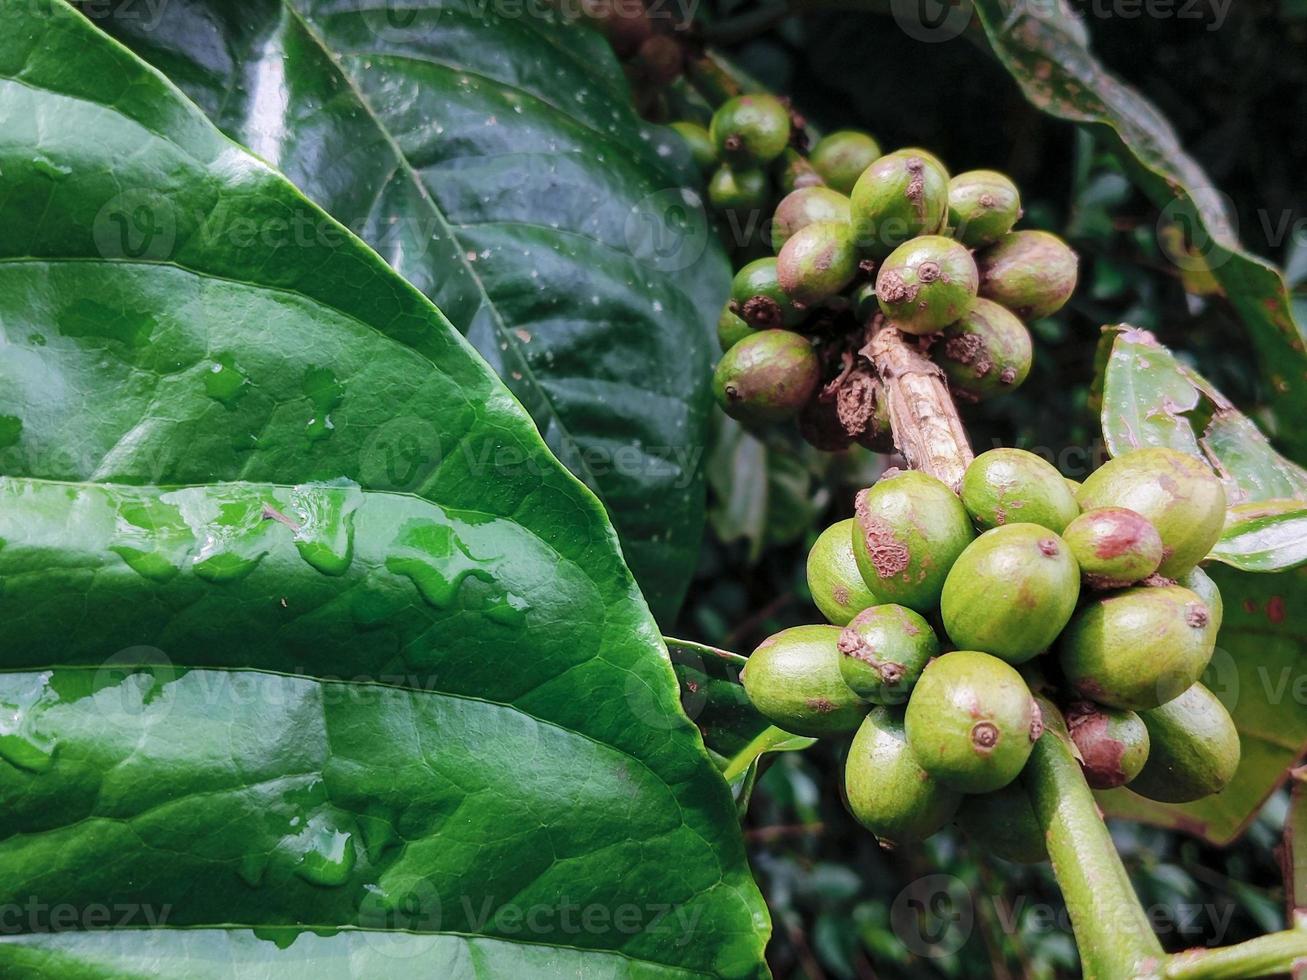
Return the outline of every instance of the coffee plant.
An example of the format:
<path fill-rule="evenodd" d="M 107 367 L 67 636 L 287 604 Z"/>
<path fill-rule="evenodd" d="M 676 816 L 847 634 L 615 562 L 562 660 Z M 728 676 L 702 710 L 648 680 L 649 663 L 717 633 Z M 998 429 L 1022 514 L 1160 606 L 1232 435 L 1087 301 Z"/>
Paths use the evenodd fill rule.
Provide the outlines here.
<path fill-rule="evenodd" d="M 1307 541 L 1307 368 L 1294 276 L 1243 250 L 1228 209 L 1159 111 L 1101 67 L 1073 10 L 986 0 L 949 8 L 942 21 L 870 0 L 861 14 L 937 58 L 960 37 L 1038 126 L 1045 115 L 1074 123 L 1076 214 L 1062 225 L 1036 190 L 895 107 L 929 98 L 916 79 L 866 62 L 798 73 L 776 70 L 794 9 L 723 2 L 678 10 L 638 0 L 497 4 L 458 0 L 174 0 L 156 5 L 0 0 L 0 976 L 17 978 L 1002 976 L 1203 979 L 1288 975 L 1307 969 L 1307 864 L 1300 852 Z M 1282 821 L 1283 912 L 1244 886 L 1250 934 L 1186 945 L 1158 928 L 1156 855 L 1192 839 L 1258 860 Z M 960 888 L 1005 894 L 1008 884 L 1057 897 L 1075 947 L 981 920 L 984 954 L 933 929 Z M 1155 312 L 1158 269 L 1188 309 L 1221 317 L 1216 350 L 1177 351 Z M 877 89 L 877 113 L 833 111 L 820 86 Z M 1157 232 L 1121 243 L 1125 202 L 1151 215 Z M 828 832 L 839 859 L 776 842 Z M 1100 448 L 1083 467 L 1033 434 Z M 1047 365 L 1093 377 L 1082 403 Z M 818 44 L 859 48 L 856 31 L 814 30 Z M 996 102 L 964 107 L 991 139 Z M 1235 887 L 1236 878 L 1211 870 L 1182 887 Z"/>

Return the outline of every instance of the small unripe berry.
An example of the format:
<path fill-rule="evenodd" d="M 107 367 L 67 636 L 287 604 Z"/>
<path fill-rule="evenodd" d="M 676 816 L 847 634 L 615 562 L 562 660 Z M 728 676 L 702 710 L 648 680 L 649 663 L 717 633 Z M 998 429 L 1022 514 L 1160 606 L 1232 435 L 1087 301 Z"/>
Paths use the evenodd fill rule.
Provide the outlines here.
<path fill-rule="evenodd" d="M 1218 586 L 1202 568 L 1196 566 L 1176 580 L 1178 584 L 1194 592 L 1208 607 L 1210 619 L 1208 628 L 1214 637 L 1220 630 L 1223 620 L 1223 601 Z"/>
<path fill-rule="evenodd" d="M 882 602 L 868 587 L 859 572 L 852 550 L 852 518 L 834 523 L 820 534 L 809 553 L 806 565 L 807 582 L 814 602 L 829 622 L 841 626 L 847 625 L 851 619 L 863 610 Z"/>
<path fill-rule="evenodd" d="M 1227 786 L 1238 768 L 1241 756 L 1240 736 L 1231 716 L 1219 699 L 1203 685 L 1195 683 L 1181 695 L 1161 706 L 1140 713 L 1150 735 L 1150 752 L 1145 766 L 1129 787 L 1132 791 L 1150 799 L 1168 803 L 1190 802 L 1219 792 Z"/>
<path fill-rule="evenodd" d="M 764 257 L 745 264 L 732 279 L 731 296 L 734 311 L 754 329 L 773 329 L 798 325 L 807 317 L 807 311 L 796 307 L 789 295 L 782 289 L 778 276 L 778 260 L 772 257 Z"/>
<path fill-rule="evenodd" d="M 1151 523 L 1137 512 L 1121 507 L 1106 507 L 1089 510 L 1072 521 L 1065 530 L 1063 536 L 1077 561 L 1086 585 L 1096 589 L 1119 589 L 1141 581 L 1156 572 L 1162 561 L 1163 549 L 1161 537 Z"/>
<path fill-rule="evenodd" d="M 843 682 L 839 668 L 840 655 L 836 646 L 840 630 L 837 626 L 812 625 L 789 628 L 769 637 L 750 656 L 741 675 L 741 681 L 752 704 L 767 719 L 785 731 L 800 735 L 819 737 L 854 730 L 869 709 Z"/>
<path fill-rule="evenodd" d="M 827 185 L 844 194 L 849 194 L 866 168 L 881 156 L 880 146 L 869 134 L 853 130 L 842 130 L 831 133 L 819 140 L 809 155 L 810 161 Z"/>
<path fill-rule="evenodd" d="M 987 793 L 1008 785 L 1021 771 L 1043 729 L 1042 716 L 1023 678 L 1012 666 L 988 654 L 972 651 L 957 651 L 940 656 L 926 667 L 912 692 L 905 715 L 905 729 L 913 754 L 922 768 L 950 788 L 966 793 Z"/>
<path fill-rule="evenodd" d="M 988 529 L 1012 523 L 1036 524 L 1059 533 L 1079 514 L 1079 508 L 1069 487 L 1062 476 L 1050 463 L 1033 453 L 1013 448 L 997 448 L 983 453 L 969 464 L 963 479 L 960 498 L 979 528 Z"/>
<path fill-rule="evenodd" d="M 1133 711 L 1113 708 L 1081 700 L 1069 706 L 1064 713 L 1069 733 L 1077 750 L 1082 770 L 1089 785 L 1095 789 L 1112 789 L 1130 782 L 1138 775 L 1149 755 L 1150 741 L 1148 730 L 1140 716 Z"/>
<path fill-rule="evenodd" d="M 777 273 L 781 286 L 797 305 L 809 307 L 839 293 L 858 272 L 858 256 L 853 243 L 851 227 L 846 223 L 834 221 L 821 221 L 809 224 L 797 231 L 787 240 L 777 256 Z"/>
<path fill-rule="evenodd" d="M 954 816 L 962 799 L 961 794 L 942 785 L 921 768 L 907 742 L 901 710 L 881 707 L 871 711 L 863 721 L 850 745 L 844 771 L 844 788 L 849 810 L 860 823 L 874 834 L 884 847 L 921 841 L 938 831 Z"/>
<path fill-rule="evenodd" d="M 984 651 L 1016 665 L 1046 651 L 1071 618 L 1080 594 L 1079 571 L 1066 546 L 1056 534 L 1039 525 L 1015 523 L 992 529 L 981 535 L 965 549 L 949 571 L 941 596 L 941 618 L 951 640 L 959 647 Z"/>
<path fill-rule="evenodd" d="M 758 168 L 736 167 L 724 164 L 716 169 L 709 181 L 707 191 L 710 204 L 718 211 L 746 211 L 765 207 L 769 199 L 769 186 L 766 172 Z"/>
<path fill-rule="evenodd" d="M 773 249 L 779 252 L 785 243 L 799 230 L 815 222 L 824 221 L 833 221 L 845 224 L 849 222 L 849 201 L 847 196 L 824 186 L 810 186 L 797 189 L 784 197 L 779 203 L 773 216 L 771 239 Z"/>
<path fill-rule="evenodd" d="M 1014 782 L 994 792 L 967 796 L 959 808 L 955 822 L 982 851 L 1016 863 L 1037 864 L 1048 860 L 1044 834 L 1036 816 L 1027 791 L 1019 782 Z"/>
<path fill-rule="evenodd" d="M 841 670 L 845 682 L 863 699 L 879 704 L 900 704 L 907 701 L 910 692 L 927 663 L 939 653 L 939 642 L 929 624 L 918 614 L 900 605 L 882 604 L 869 607 L 860 612 L 846 625 L 839 638 L 838 647 L 842 655 Z"/>
<path fill-rule="evenodd" d="M 714 113 L 710 126 L 710 133 L 721 158 L 749 165 L 766 164 L 779 157 L 789 144 L 791 132 L 791 120 L 789 111 L 779 99 L 767 94 L 747 94 L 730 99 Z"/>
<path fill-rule="evenodd" d="M 1022 384 L 1028 375 L 1033 355 L 1033 346 L 1028 328 L 1004 306 L 978 296 L 968 311 L 958 320 L 944 329 L 939 342 L 932 347 L 931 356 L 944 371 L 955 396 L 966 401 L 977 402 L 1014 390 Z"/>
<path fill-rule="evenodd" d="M 949 569 L 974 537 L 971 521 L 956 494 L 940 480 L 919 471 L 897 471 L 883 476 L 875 485 L 858 493 L 852 543 L 858 567 L 871 590 L 888 601 L 898 603 L 925 614 L 937 608 Z"/>
<path fill-rule="evenodd" d="M 787 149 L 773 165 L 776 181 L 783 193 L 787 194 L 804 187 L 823 186 L 824 182 L 822 178 L 812 166 L 806 157 L 792 149 Z"/>
<path fill-rule="evenodd" d="M 1110 706 L 1140 711 L 1156 707 L 1179 695 L 1199 678 L 1212 656 L 1215 640 L 1209 609 L 1195 593 L 1178 585 L 1142 586 L 1096 596 L 1073 616 L 1060 638 L 1058 656 L 1066 682 L 1083 697 Z"/>
<path fill-rule="evenodd" d="M 1085 480 L 1076 498 L 1084 510 L 1112 506 L 1123 507 L 1136 511 L 1151 522 L 1161 536 L 1164 554 L 1159 573 L 1168 578 L 1179 578 L 1206 557 L 1221 535 L 1226 515 L 1226 500 L 1223 484 L 1206 464 L 1191 455 L 1167 448 L 1151 447 L 1133 451 L 1108 461 Z"/>
<path fill-rule="evenodd" d="M 714 373 L 713 386 L 718 403 L 727 414 L 740 421 L 754 424 L 778 421 L 795 416 L 812 394 L 820 380 L 820 368 L 817 356 L 806 338 L 786 330 L 762 330 L 737 342 L 723 355 Z"/>
<path fill-rule="evenodd" d="M 903 332 L 920 335 L 934 332 L 956 321 L 968 311 L 976 298 L 978 281 L 976 265 L 969 251 L 957 242 L 939 235 L 922 235 L 896 248 L 883 263 L 877 273 L 876 292 L 881 311 Z"/>
<path fill-rule="evenodd" d="M 678 121 L 670 123 L 670 128 L 674 130 L 687 144 L 694 162 L 705 173 L 715 167 L 718 161 L 716 149 L 707 129 L 696 123 L 689 121 Z"/>
<path fill-rule="evenodd" d="M 859 177 L 851 193 L 851 207 L 858 246 L 876 259 L 885 256 L 903 243 L 917 236 L 936 234 L 943 226 L 947 216 L 948 174 L 937 158 L 923 150 L 913 148 L 894 152 L 874 160 Z"/>
<path fill-rule="evenodd" d="M 722 352 L 727 351 L 737 343 L 757 331 L 737 315 L 727 306 L 722 311 L 719 317 L 717 328 L 717 335 Z"/>
<path fill-rule="evenodd" d="M 976 261 L 980 274 L 980 295 L 999 303 L 1026 320 L 1048 316 L 1061 309 L 1075 290 L 1078 273 L 1078 257 L 1058 236 L 1042 231 L 1026 230 L 1010 233 L 976 255 Z"/>
<path fill-rule="evenodd" d="M 948 200 L 949 206 L 949 224 L 953 237 L 972 249 L 995 243 L 1009 232 L 1021 215 L 1019 192 L 1011 180 L 1000 172 L 989 170 L 975 170 L 956 175 L 949 182 Z"/>

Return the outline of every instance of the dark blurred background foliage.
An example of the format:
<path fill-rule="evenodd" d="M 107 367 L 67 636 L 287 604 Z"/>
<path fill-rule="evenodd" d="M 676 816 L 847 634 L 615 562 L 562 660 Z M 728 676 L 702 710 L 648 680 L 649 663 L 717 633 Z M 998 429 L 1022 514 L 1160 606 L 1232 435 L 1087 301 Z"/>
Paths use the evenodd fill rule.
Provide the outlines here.
<path fill-rule="evenodd" d="M 916 144 L 937 152 L 953 172 L 982 167 L 1006 170 L 1022 188 L 1027 224 L 1066 236 L 1082 256 L 1077 298 L 1055 318 L 1034 324 L 1038 350 L 1032 375 L 1020 392 L 964 413 L 976 449 L 1011 444 L 1044 454 L 1072 478 L 1081 478 L 1102 459 L 1097 421 L 1087 404 L 1100 325 L 1125 321 L 1151 330 L 1253 415 L 1266 397 L 1240 323 L 1197 276 L 1186 281 L 1167 258 L 1161 216 L 1090 134 L 1033 109 L 988 51 L 965 36 L 944 44 L 915 41 L 885 14 L 822 11 L 772 20 L 753 2 L 718 1 L 696 11 L 730 59 L 773 90 L 788 95 L 819 130 L 863 127 L 887 149 Z M 1066 977 L 1079 975 L 1075 946 L 1049 869 L 1014 865 L 977 851 L 961 833 L 943 833 L 922 848 L 885 852 L 851 820 L 839 800 L 840 747 L 822 744 L 804 753 L 779 755 L 758 784 L 745 824 L 752 859 L 776 921 L 769 957 L 777 978 Z M 1244 247 L 1283 266 L 1297 296 L 1300 323 L 1307 300 L 1307 216 L 1302 193 L 1307 182 L 1307 2 L 1175 3 L 1171 16 L 1148 16 L 1148 5 L 1077 2 L 1099 59 L 1156 103 L 1233 208 Z M 886 462 L 862 450 L 832 458 L 777 434 L 763 442 L 722 421 L 709 457 L 710 521 L 698 573 L 674 633 L 745 654 L 776 629 L 819 619 L 804 585 L 804 557 L 817 532 L 850 513 L 854 491 L 872 480 Z M 1179 834 L 1117 822 L 1112 831 L 1167 949 L 1233 943 L 1283 926 L 1283 888 L 1275 853 L 1287 801 L 1280 792 L 1236 844 L 1221 851 Z"/>

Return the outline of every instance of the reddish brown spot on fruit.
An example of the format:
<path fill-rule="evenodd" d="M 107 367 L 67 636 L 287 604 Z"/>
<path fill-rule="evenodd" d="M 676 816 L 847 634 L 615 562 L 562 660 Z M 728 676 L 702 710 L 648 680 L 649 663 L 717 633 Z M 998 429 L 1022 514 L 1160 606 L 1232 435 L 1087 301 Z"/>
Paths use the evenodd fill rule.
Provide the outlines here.
<path fill-rule="evenodd" d="M 824 698 L 809 698 L 805 700 L 805 704 L 814 711 L 825 714 L 835 710 L 836 705 L 828 699 Z"/>
<path fill-rule="evenodd" d="M 1000 735 L 998 728 L 992 722 L 982 721 L 974 725 L 971 730 L 970 736 L 973 747 L 978 751 L 987 754 L 992 751 L 998 743 Z"/>
<path fill-rule="evenodd" d="M 750 325 L 760 329 L 773 329 L 780 328 L 783 324 L 782 312 L 778 303 L 770 296 L 755 295 L 744 302 L 741 311 L 741 315 Z"/>
<path fill-rule="evenodd" d="M 937 262 L 922 262 L 918 268 L 917 273 L 919 280 L 926 283 L 935 281 L 940 275 L 940 268 Z"/>
<path fill-rule="evenodd" d="M 843 585 L 836 585 L 833 590 L 833 597 L 836 603 L 842 606 L 848 605 L 849 601 L 849 592 L 847 587 Z"/>
<path fill-rule="evenodd" d="M 1122 764 L 1126 746 L 1124 742 L 1108 736 L 1109 718 L 1091 702 L 1077 702 L 1068 708 L 1065 716 L 1070 734 L 1081 756 L 1081 764 L 1090 786 L 1097 789 L 1108 789 L 1123 785 L 1127 779 Z"/>
<path fill-rule="evenodd" d="M 1038 740 L 1043 734 L 1045 727 L 1042 711 L 1037 702 L 1032 701 L 1032 717 L 1029 736 L 1032 743 Z"/>
<path fill-rule="evenodd" d="M 878 575 L 883 578 L 890 578 L 907 570 L 910 560 L 909 549 L 898 540 L 892 527 L 881 518 L 871 516 L 866 512 L 865 491 L 861 491 L 858 496 L 855 509 L 869 557 Z"/>
<path fill-rule="evenodd" d="M 1059 554 L 1059 548 L 1057 542 L 1051 538 L 1043 538 L 1038 543 L 1039 552 L 1047 557 L 1053 557 Z"/>
<path fill-rule="evenodd" d="M 1187 624 L 1194 628 L 1201 629 L 1206 627 L 1209 622 L 1209 614 L 1206 607 L 1198 603 L 1191 603 L 1186 606 L 1185 616 Z"/>

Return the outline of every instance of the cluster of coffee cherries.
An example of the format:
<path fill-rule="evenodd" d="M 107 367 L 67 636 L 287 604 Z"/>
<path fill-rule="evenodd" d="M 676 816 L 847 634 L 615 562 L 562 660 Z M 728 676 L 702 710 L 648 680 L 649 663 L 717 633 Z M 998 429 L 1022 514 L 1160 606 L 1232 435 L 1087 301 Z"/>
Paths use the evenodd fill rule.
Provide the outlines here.
<path fill-rule="evenodd" d="M 820 449 L 836 451 L 856 441 L 879 452 L 892 450 L 885 407 L 873 366 L 862 352 L 869 327 L 888 325 L 913 338 L 942 369 L 956 398 L 973 403 L 1018 387 L 1029 372 L 1033 345 L 1024 320 L 1048 316 L 1062 307 L 1076 287 L 1078 258 L 1061 239 L 1040 230 L 1012 230 L 1022 213 L 1018 189 L 1004 174 L 983 169 L 951 176 L 934 154 L 914 147 L 883 154 L 873 137 L 858 131 L 839 131 L 820 140 L 806 157 L 794 151 L 800 132 L 788 107 L 773 95 L 753 94 L 730 99 L 716 111 L 707 130 L 690 123 L 674 124 L 705 168 L 712 168 L 707 194 L 715 209 L 733 212 L 771 207 L 773 182 L 788 190 L 775 206 L 763 232 L 774 254 L 754 259 L 738 269 L 717 329 L 724 353 L 715 371 L 714 390 L 723 411 L 747 425 L 768 425 L 797 418 L 802 435 Z"/>
<path fill-rule="evenodd" d="M 1222 613 L 1220 592 L 1199 565 L 1220 536 L 1227 506 L 1222 483 L 1202 461 L 1174 450 L 1148 447 L 1112 459 L 1077 485 L 1036 454 L 1004 447 L 978 455 L 965 472 L 960 492 L 919 471 L 892 471 L 857 496 L 855 516 L 823 531 L 808 557 L 807 577 L 815 603 L 831 624 L 789 628 L 765 640 L 749 658 L 742 680 L 753 705 L 775 725 L 800 735 L 827 736 L 856 730 L 846 758 L 844 790 L 851 813 L 885 843 L 922 840 L 954 819 L 999 855 L 1029 862 L 1043 858 L 1043 845 L 1028 798 L 1016 782 L 1045 726 L 1065 723 L 1089 785 L 1102 790 L 1123 786 L 1154 800 L 1185 803 L 1222 790 L 1239 764 L 1240 739 L 1226 707 L 1199 681 L 1213 653 Z"/>

